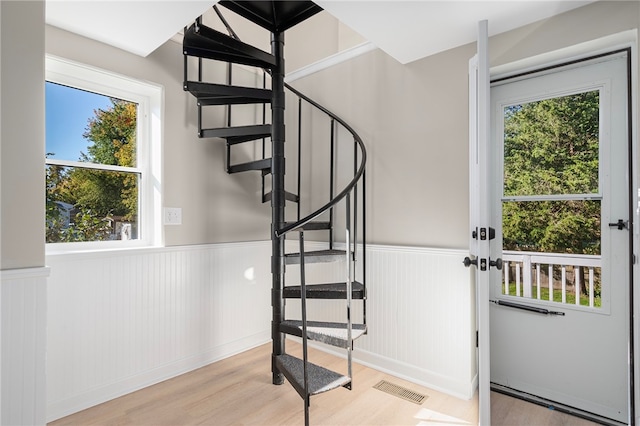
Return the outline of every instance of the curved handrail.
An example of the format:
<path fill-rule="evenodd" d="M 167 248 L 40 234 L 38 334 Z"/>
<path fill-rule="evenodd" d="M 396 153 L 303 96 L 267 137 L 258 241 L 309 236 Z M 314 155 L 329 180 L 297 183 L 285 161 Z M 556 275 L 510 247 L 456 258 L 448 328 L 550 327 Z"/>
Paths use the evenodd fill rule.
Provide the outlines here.
<path fill-rule="evenodd" d="M 359 145 L 362 158 L 357 171 L 353 178 L 345 188 L 330 201 L 312 213 L 295 222 L 275 231 L 276 237 L 281 237 L 288 233 L 300 228 L 325 212 L 337 204 L 356 186 L 363 174 L 365 169 L 367 155 L 364 143 L 356 131 L 342 119 L 324 107 L 300 92 L 287 83 L 285 83 L 285 87 L 296 95 L 323 112 L 339 123 L 354 137 L 354 141 Z"/>
<path fill-rule="evenodd" d="M 365 146 L 361 138 L 354 129 L 338 116 L 285 82 L 283 85 L 297 96 L 320 110 L 343 126 L 354 138 L 354 141 L 359 145 L 362 158 L 359 166 L 354 177 L 343 190 L 327 203 L 312 213 L 301 219 L 280 229 L 274 231 L 276 237 L 280 238 L 290 232 L 297 230 L 339 203 L 346 195 L 354 189 L 364 173 L 367 155 Z M 215 4 L 213 8 L 232 37 L 240 41 L 240 39 L 230 26 Z M 270 70 L 263 69 L 263 72 L 270 74 Z"/>

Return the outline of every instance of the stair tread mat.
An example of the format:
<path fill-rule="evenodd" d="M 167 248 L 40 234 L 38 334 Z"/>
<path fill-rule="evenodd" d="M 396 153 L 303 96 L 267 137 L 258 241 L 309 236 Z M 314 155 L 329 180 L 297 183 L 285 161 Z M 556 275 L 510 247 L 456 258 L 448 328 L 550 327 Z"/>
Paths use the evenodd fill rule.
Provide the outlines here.
<path fill-rule="evenodd" d="M 346 282 L 337 282 L 335 283 L 306 284 L 307 291 L 339 291 L 346 292 Z M 360 291 L 364 288 L 363 284 L 357 281 L 352 281 L 352 291 Z M 300 291 L 300 285 L 293 286 L 287 286 L 283 288 L 286 290 L 288 289 Z"/>
<path fill-rule="evenodd" d="M 345 281 L 340 283 L 333 283 L 311 284 L 306 284 L 307 292 L 307 298 L 314 299 L 320 298 L 329 299 L 346 299 L 346 285 Z M 364 298 L 364 286 L 361 282 L 354 281 L 352 284 L 352 299 L 360 299 Z M 284 286 L 284 296 L 288 298 L 300 298 L 301 288 L 298 284 L 297 286 Z"/>
<path fill-rule="evenodd" d="M 329 344 L 333 344 L 333 338 L 340 342 L 344 342 L 348 341 L 348 331 L 346 323 L 307 321 L 307 334 L 310 339 L 314 340 L 323 341 Z M 366 325 L 362 324 L 352 324 L 352 333 L 351 340 L 355 340 L 363 335 L 366 331 Z M 302 320 L 286 320 L 281 323 L 281 325 L 286 328 L 294 328 L 298 331 L 300 336 L 302 333 Z"/>
<path fill-rule="evenodd" d="M 329 249 L 325 250 L 309 251 L 304 252 L 305 257 L 310 256 L 323 256 L 342 255 L 346 255 L 346 251 L 344 250 Z M 284 255 L 287 257 L 299 257 L 301 253 L 298 252 L 294 253 L 288 253 Z"/>
<path fill-rule="evenodd" d="M 328 391 L 348 384 L 352 380 L 348 377 L 309 362 L 308 364 L 309 394 L 313 395 Z M 276 356 L 279 365 L 282 369 L 285 376 L 291 381 L 295 381 L 295 383 L 300 389 L 304 389 L 304 362 L 300 359 L 287 354 Z"/>

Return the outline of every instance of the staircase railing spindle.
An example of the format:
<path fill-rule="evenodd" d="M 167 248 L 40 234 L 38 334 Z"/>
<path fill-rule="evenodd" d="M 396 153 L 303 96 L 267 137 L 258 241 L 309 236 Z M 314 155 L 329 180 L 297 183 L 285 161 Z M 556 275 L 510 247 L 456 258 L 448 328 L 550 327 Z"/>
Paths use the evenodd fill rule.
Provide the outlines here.
<path fill-rule="evenodd" d="M 333 118 L 331 121 L 330 144 L 330 169 L 329 178 L 330 180 L 329 185 L 329 199 L 332 200 L 334 199 L 334 168 L 335 146 L 335 121 Z M 329 212 L 330 229 L 329 232 L 329 248 L 333 250 L 334 236 L 334 210 L 332 207 Z"/>

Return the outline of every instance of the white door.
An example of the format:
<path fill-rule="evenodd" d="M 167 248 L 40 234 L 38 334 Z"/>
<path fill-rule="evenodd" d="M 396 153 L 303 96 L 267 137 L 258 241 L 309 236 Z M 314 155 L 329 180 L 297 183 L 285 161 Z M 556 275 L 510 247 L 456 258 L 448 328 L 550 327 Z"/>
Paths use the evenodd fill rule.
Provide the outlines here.
<path fill-rule="evenodd" d="M 494 225 L 490 223 L 492 198 L 490 192 L 491 188 L 489 179 L 490 171 L 489 133 L 490 125 L 488 45 L 488 21 L 479 21 L 478 32 L 477 54 L 469 61 L 469 184 L 470 206 L 470 256 L 464 260 L 466 266 L 474 266 L 471 271 L 476 288 L 476 307 L 478 338 L 477 363 L 478 367 L 479 423 L 483 425 L 490 425 L 490 393 L 489 312 L 490 276 L 493 269 L 490 265 L 490 244 L 496 241 L 490 239 L 490 230 Z"/>
<path fill-rule="evenodd" d="M 627 71 L 627 52 L 623 52 L 496 83 L 491 88 L 491 141 L 493 145 L 491 163 L 494 200 L 493 218 L 499 243 L 492 244 L 493 256 L 503 258 L 504 268 L 500 278 L 492 281 L 490 315 L 491 383 L 502 390 L 543 399 L 621 422 L 627 422 L 628 416 L 630 242 L 629 219 L 629 160 Z"/>

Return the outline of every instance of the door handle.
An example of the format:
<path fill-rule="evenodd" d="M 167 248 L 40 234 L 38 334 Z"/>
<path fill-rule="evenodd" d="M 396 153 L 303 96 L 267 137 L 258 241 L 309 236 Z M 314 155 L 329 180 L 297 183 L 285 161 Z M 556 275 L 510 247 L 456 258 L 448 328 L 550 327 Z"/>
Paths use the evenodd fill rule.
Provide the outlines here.
<path fill-rule="evenodd" d="M 623 219 L 618 219 L 618 221 L 614 223 L 608 223 L 609 227 L 617 227 L 618 230 L 626 229 L 630 229 L 628 227 L 629 221 L 623 221 Z"/>
<path fill-rule="evenodd" d="M 474 265 L 477 267 L 478 258 L 471 260 L 468 256 L 463 259 L 463 263 L 465 267 L 470 267 L 470 265 Z"/>
<path fill-rule="evenodd" d="M 495 260 L 489 260 L 489 266 L 491 267 L 495 267 L 499 270 L 502 270 L 503 264 L 503 260 L 499 258 Z M 477 258 L 472 260 L 468 256 L 463 259 L 463 263 L 465 267 L 469 267 L 472 265 L 478 266 L 478 260 Z M 481 270 L 486 270 L 486 261 L 487 260 L 483 259 L 484 263 L 482 263 L 483 269 Z"/>
<path fill-rule="evenodd" d="M 503 264 L 503 262 L 501 258 L 497 258 L 496 260 L 490 260 L 489 262 L 489 266 L 491 267 L 495 267 L 499 270 L 502 270 Z"/>

